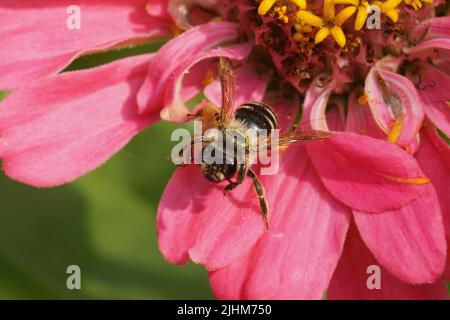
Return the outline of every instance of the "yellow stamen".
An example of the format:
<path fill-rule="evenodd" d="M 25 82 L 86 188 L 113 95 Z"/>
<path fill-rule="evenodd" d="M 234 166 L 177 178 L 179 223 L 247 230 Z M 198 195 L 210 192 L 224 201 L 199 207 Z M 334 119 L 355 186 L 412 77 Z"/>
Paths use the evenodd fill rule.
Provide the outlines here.
<path fill-rule="evenodd" d="M 391 10 L 396 8 L 397 6 L 401 4 L 402 0 L 388 0 L 384 2 L 383 2 L 380 7 L 381 12 L 386 13 Z"/>
<path fill-rule="evenodd" d="M 333 20 L 335 16 L 335 11 L 334 0 L 324 0 L 323 9 L 323 15 L 325 19 L 329 20 Z"/>
<path fill-rule="evenodd" d="M 302 33 L 298 32 L 294 34 L 293 37 L 295 41 L 300 42 L 305 39 L 304 38 L 304 37 Z"/>
<path fill-rule="evenodd" d="M 315 38 L 315 43 L 317 44 L 321 42 L 330 35 L 330 29 L 326 27 L 323 27 L 316 33 Z"/>
<path fill-rule="evenodd" d="M 258 14 L 261 15 L 266 15 L 269 11 L 274 5 L 277 1 L 278 0 L 262 0 L 258 8 Z"/>
<path fill-rule="evenodd" d="M 428 3 L 425 1 L 430 1 L 428 0 L 405 0 L 405 4 L 409 5 L 409 6 L 413 7 L 413 9 L 417 11 L 418 9 L 422 8 L 422 3 Z"/>
<path fill-rule="evenodd" d="M 210 69 L 209 69 L 205 76 L 202 80 L 202 86 L 205 87 L 212 83 L 214 80 L 214 74 L 212 70 Z"/>
<path fill-rule="evenodd" d="M 289 21 L 289 17 L 286 15 L 287 11 L 287 6 L 282 6 L 279 13 L 279 18 L 283 23 L 287 24 Z"/>
<path fill-rule="evenodd" d="M 297 13 L 297 19 L 306 23 L 312 26 L 320 28 L 322 27 L 324 23 L 322 18 L 319 17 L 310 12 L 303 10 L 299 10 Z"/>
<path fill-rule="evenodd" d="M 388 136 L 387 139 L 390 143 L 395 143 L 397 142 L 399 137 L 402 130 L 403 124 L 403 119 L 401 118 L 397 118 L 399 119 L 396 119 Z"/>
<path fill-rule="evenodd" d="M 334 0 L 334 4 L 347 4 L 355 6 L 358 6 L 360 1 L 358 0 Z"/>
<path fill-rule="evenodd" d="M 287 6 L 283 5 L 284 6 L 277 6 L 273 9 L 274 11 L 277 15 L 278 19 L 282 22 L 286 24 L 289 22 L 289 17 L 286 15 L 287 11 Z"/>
<path fill-rule="evenodd" d="M 175 23 L 170 23 L 169 27 L 171 34 L 175 37 L 176 37 L 183 33 L 183 30 L 178 27 Z"/>
<path fill-rule="evenodd" d="M 361 30 L 365 23 L 367 19 L 368 15 L 368 11 L 366 7 L 364 6 L 359 6 L 358 9 L 358 11 L 355 19 L 354 28 L 357 31 Z"/>
<path fill-rule="evenodd" d="M 411 178 L 401 177 L 397 177 L 383 174 L 379 173 L 382 176 L 390 180 L 397 182 L 409 184 L 414 184 L 421 185 L 430 183 L 430 179 L 426 177 Z"/>
<path fill-rule="evenodd" d="M 349 18 L 356 12 L 357 8 L 354 6 L 348 6 L 339 12 L 336 16 L 335 20 L 335 24 L 338 26 L 342 26 L 348 18 Z"/>
<path fill-rule="evenodd" d="M 391 10 L 387 12 L 386 11 L 386 16 L 389 17 L 395 24 L 398 21 L 399 17 L 399 13 L 398 9 L 394 9 L 392 10 Z"/>
<path fill-rule="evenodd" d="M 306 9 L 307 4 L 306 1 L 307 0 L 289 0 L 293 3 L 298 7 L 301 9 Z"/>
<path fill-rule="evenodd" d="M 332 36 L 340 47 L 342 48 L 345 46 L 346 42 L 346 37 L 342 29 L 339 26 L 335 26 L 331 28 L 331 34 Z"/>
<path fill-rule="evenodd" d="M 310 25 L 304 25 L 302 31 L 306 33 L 307 33 L 311 32 L 313 27 Z"/>
<path fill-rule="evenodd" d="M 303 25 L 299 23 L 295 23 L 294 26 L 295 29 L 297 29 L 295 30 L 299 32 L 302 31 L 303 27 Z"/>
<path fill-rule="evenodd" d="M 294 26 L 297 32 L 299 32 L 308 33 L 312 31 L 312 26 L 310 25 L 298 23 L 295 23 Z"/>
<path fill-rule="evenodd" d="M 377 6 L 381 8 L 381 6 L 384 4 L 380 1 L 375 0 L 377 1 L 372 2 L 372 5 Z"/>
<path fill-rule="evenodd" d="M 358 100 L 358 104 L 362 106 L 366 105 L 368 102 L 368 92 L 364 92 L 364 94 L 359 97 Z"/>
<path fill-rule="evenodd" d="M 222 17 L 218 16 L 216 16 L 209 20 L 209 22 L 220 22 L 224 21 Z"/>

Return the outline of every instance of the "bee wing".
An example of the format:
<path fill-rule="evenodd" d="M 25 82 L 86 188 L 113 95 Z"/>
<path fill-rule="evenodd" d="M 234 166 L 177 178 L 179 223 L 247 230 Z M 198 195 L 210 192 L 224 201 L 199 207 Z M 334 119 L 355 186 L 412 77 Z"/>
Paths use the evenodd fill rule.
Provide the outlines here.
<path fill-rule="evenodd" d="M 270 150 L 272 145 L 276 145 L 279 149 L 283 149 L 287 148 L 290 144 L 298 142 L 319 140 L 328 138 L 332 135 L 330 132 L 314 130 L 304 130 L 306 131 L 301 131 L 286 133 L 278 137 L 277 141 L 272 141 L 270 136 L 261 141 L 258 145 L 258 150 L 266 148 Z"/>
<path fill-rule="evenodd" d="M 186 147 L 190 148 L 191 152 L 192 153 L 196 145 L 201 145 L 202 147 L 204 143 L 209 141 L 208 139 L 204 139 L 204 137 L 202 136 L 200 137 L 196 137 L 191 139 L 190 142 L 185 144 L 184 147 Z M 180 156 L 182 156 L 184 152 L 184 148 L 180 150 L 179 155 Z"/>
<path fill-rule="evenodd" d="M 185 144 L 183 148 L 179 151 L 178 156 L 179 157 L 183 158 L 184 157 L 190 157 L 190 158 L 186 160 L 195 160 L 196 156 L 195 151 L 197 150 L 197 146 L 200 146 L 200 151 L 201 151 L 206 143 L 208 143 L 212 142 L 212 139 L 201 136 L 202 137 L 196 137 L 191 139 L 190 142 Z M 185 150 L 185 146 L 190 152 L 190 154 L 186 155 L 184 154 Z M 172 161 L 174 161 L 173 160 L 169 155 L 167 158 Z"/>
<path fill-rule="evenodd" d="M 222 99 L 222 104 L 219 123 L 222 125 L 229 121 L 233 115 L 233 111 L 235 100 L 235 94 L 236 80 L 230 64 L 229 60 L 225 58 L 219 58 L 219 74 L 221 83 Z"/>

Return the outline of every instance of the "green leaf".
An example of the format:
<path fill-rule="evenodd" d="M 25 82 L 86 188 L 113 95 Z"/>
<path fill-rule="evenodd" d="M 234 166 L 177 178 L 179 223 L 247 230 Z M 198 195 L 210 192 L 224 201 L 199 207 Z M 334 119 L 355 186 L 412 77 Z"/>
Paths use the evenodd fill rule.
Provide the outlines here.
<path fill-rule="evenodd" d="M 0 91 L 0 102 L 7 97 L 10 93 L 7 91 Z"/>
<path fill-rule="evenodd" d="M 126 47 L 99 53 L 91 54 L 80 57 L 71 63 L 63 72 L 92 68 L 98 66 L 117 60 L 132 56 L 155 52 L 168 40 L 159 40 L 134 46 Z"/>

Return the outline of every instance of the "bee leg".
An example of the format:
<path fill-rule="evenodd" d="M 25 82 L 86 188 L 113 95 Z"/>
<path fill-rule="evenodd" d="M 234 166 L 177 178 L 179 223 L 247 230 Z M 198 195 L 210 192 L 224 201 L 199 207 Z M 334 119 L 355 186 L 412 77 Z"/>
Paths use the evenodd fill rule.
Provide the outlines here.
<path fill-rule="evenodd" d="M 223 191 L 225 196 L 229 191 L 230 191 L 237 187 L 240 184 L 238 184 L 236 180 L 236 182 L 229 179 L 227 180 L 229 183 L 227 186 L 226 185 Z"/>
<path fill-rule="evenodd" d="M 238 172 L 238 176 L 235 182 L 229 180 L 228 179 L 229 183 L 224 189 L 224 193 L 225 193 L 232 190 L 242 183 L 247 173 L 247 165 L 245 164 L 243 164 L 241 168 L 240 168 Z"/>
<path fill-rule="evenodd" d="M 265 228 L 267 232 L 268 231 L 269 225 L 268 226 L 269 207 L 268 202 L 265 195 L 265 191 L 264 187 L 259 179 L 254 172 L 250 169 L 249 169 L 247 174 L 253 181 L 254 188 L 259 200 L 260 207 L 262 212 L 262 216 L 265 224 Z"/>

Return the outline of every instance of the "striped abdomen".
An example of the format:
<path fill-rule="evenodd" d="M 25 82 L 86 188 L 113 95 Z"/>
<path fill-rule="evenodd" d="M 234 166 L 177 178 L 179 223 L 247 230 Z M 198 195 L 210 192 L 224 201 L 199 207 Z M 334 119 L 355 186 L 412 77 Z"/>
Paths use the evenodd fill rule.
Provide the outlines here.
<path fill-rule="evenodd" d="M 252 129 L 256 130 L 265 129 L 268 133 L 273 129 L 278 129 L 278 121 L 276 116 L 272 109 L 267 105 L 263 103 L 259 102 L 249 102 L 251 103 L 246 103 L 238 107 L 235 112 L 235 119 L 241 121 L 245 125 L 247 129 Z"/>

